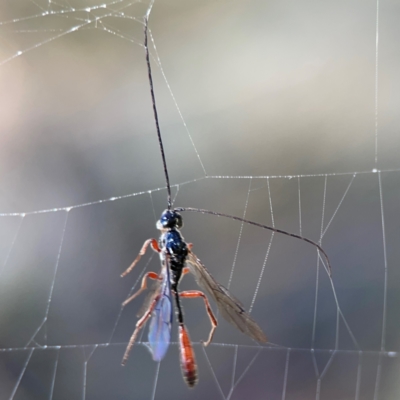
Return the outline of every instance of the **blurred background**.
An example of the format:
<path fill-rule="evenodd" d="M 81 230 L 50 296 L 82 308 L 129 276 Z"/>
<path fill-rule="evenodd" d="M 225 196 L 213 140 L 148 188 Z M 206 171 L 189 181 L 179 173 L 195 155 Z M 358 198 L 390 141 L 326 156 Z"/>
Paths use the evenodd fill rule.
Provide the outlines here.
<path fill-rule="evenodd" d="M 0 4 L 0 305 L 0 399 L 202 399 L 206 398 L 255 399 L 394 399 L 398 393 L 400 316 L 398 311 L 400 280 L 398 264 L 400 169 L 398 130 L 400 98 L 399 3 L 392 0 L 379 1 L 379 26 L 376 1 L 213 1 L 179 0 L 156 1 L 148 23 L 166 76 L 187 127 L 187 131 L 157 63 L 157 54 L 151 45 L 153 76 L 160 122 L 176 206 L 198 207 L 244 217 L 320 241 L 328 254 L 333 268 L 333 288 L 312 246 L 298 240 L 208 215 L 184 213 L 183 235 L 215 278 L 244 303 L 267 335 L 272 345 L 260 348 L 220 318 L 213 344 L 204 350 L 198 342 L 207 337 L 210 325 L 201 300 L 184 300 L 185 319 L 195 347 L 200 379 L 195 389 L 188 390 L 181 376 L 176 342 L 159 366 L 142 343 L 135 346 L 125 369 L 119 365 L 143 299 L 137 299 L 122 310 L 121 305 L 146 270 L 159 271 L 158 257 L 148 254 L 127 278 L 119 278 L 147 238 L 159 236 L 154 224 L 166 205 L 166 192 L 151 103 L 144 52 L 142 19 L 150 2 L 75 0 L 23 0 Z M 181 290 L 197 288 L 194 278 L 184 277 Z M 335 296 L 345 319 L 338 313 Z"/>

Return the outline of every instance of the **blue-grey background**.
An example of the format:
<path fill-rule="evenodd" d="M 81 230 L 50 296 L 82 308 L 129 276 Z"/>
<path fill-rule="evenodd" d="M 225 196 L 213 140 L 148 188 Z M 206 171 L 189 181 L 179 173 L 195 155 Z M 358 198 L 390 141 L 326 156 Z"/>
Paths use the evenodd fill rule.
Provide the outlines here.
<path fill-rule="evenodd" d="M 269 399 L 287 399 L 394 399 L 398 393 L 399 357 L 381 352 L 384 325 L 383 351 L 399 352 L 399 227 L 400 165 L 398 156 L 399 98 L 399 4 L 395 1 L 379 1 L 378 73 L 376 77 L 376 2 L 355 0 L 330 2 L 294 1 L 155 1 L 149 24 L 167 77 L 208 176 L 206 177 L 158 67 L 152 58 L 158 109 L 172 185 L 180 185 L 175 205 L 197 207 L 243 216 L 248 196 L 247 218 L 319 240 L 323 215 L 323 230 L 331 219 L 351 181 L 351 185 L 321 242 L 331 259 L 334 283 L 340 307 L 360 347 L 356 347 L 341 319 L 337 328 L 337 310 L 327 274 L 320 268 L 316 291 L 317 259 L 315 248 L 294 239 L 275 234 L 252 313 L 275 347 L 262 350 L 246 372 L 247 367 L 258 351 L 255 344 L 221 320 L 212 346 L 204 351 L 198 343 L 208 335 L 209 323 L 201 300 L 184 301 L 186 322 L 196 349 L 200 380 L 196 389 L 189 390 L 181 378 L 177 346 L 173 343 L 159 370 L 143 344 L 135 346 L 125 369 L 119 363 L 134 326 L 141 298 L 126 307 L 116 325 L 121 305 L 149 259 L 149 254 L 126 279 L 118 276 L 132 262 L 145 239 L 158 236 L 154 222 L 166 205 L 165 184 L 155 131 L 144 56 L 142 25 L 133 19 L 145 14 L 148 3 L 115 2 L 104 8 L 85 10 L 102 3 L 88 0 L 22 1 L 1 4 L 0 47 L 0 213 L 8 214 L 66 207 L 132 194 L 138 195 L 77 208 L 67 211 L 0 217 L 0 399 L 152 399 L 174 399 L 222 398 L 230 392 L 234 365 L 236 379 L 245 373 L 230 398 Z M 210 216 L 185 214 L 184 236 L 218 281 L 227 286 L 241 230 L 240 223 Z M 256 289 L 271 235 L 260 229 L 243 226 L 230 290 L 249 308 Z M 321 375 L 337 340 L 338 350 L 318 385 L 317 371 Z M 197 287 L 193 279 L 184 277 L 183 290 Z M 384 293 L 385 245 L 388 276 L 386 297 Z M 48 306 L 48 319 L 33 340 L 29 341 L 45 317 Z M 154 256 L 148 269 L 157 271 L 160 265 Z M 27 347 L 37 346 L 24 370 L 30 351 Z M 315 342 L 311 340 L 316 309 Z M 20 50 L 22 55 L 6 61 Z M 386 298 L 386 324 L 383 311 Z"/>

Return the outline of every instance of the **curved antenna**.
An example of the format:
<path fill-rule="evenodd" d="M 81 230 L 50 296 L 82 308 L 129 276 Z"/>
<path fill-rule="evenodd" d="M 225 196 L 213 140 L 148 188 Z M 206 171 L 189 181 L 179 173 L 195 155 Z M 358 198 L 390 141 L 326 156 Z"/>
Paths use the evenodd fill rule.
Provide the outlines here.
<path fill-rule="evenodd" d="M 165 177 L 166 181 L 168 197 L 168 210 L 170 210 L 172 205 L 171 198 L 171 191 L 169 177 L 167 167 L 162 139 L 160 130 L 157 110 L 152 77 L 149 53 L 148 46 L 148 17 L 150 13 L 150 8 L 144 19 L 144 36 L 145 34 L 144 45 L 146 54 L 146 58 L 149 82 L 152 101 L 153 109 L 155 120 L 156 126 L 159 145 L 162 158 Z"/>
<path fill-rule="evenodd" d="M 279 229 L 248 220 L 238 217 L 222 213 L 220 213 L 203 209 L 192 208 L 188 207 L 187 208 L 183 207 L 174 208 L 174 211 L 180 212 L 184 211 L 197 212 L 205 214 L 209 214 L 228 218 L 242 222 L 275 232 L 299 239 L 300 239 L 316 247 L 324 256 L 327 262 L 328 274 L 330 278 L 332 275 L 332 270 L 330 262 L 327 254 L 320 245 L 313 241 L 309 239 L 299 235 L 295 234 Z"/>

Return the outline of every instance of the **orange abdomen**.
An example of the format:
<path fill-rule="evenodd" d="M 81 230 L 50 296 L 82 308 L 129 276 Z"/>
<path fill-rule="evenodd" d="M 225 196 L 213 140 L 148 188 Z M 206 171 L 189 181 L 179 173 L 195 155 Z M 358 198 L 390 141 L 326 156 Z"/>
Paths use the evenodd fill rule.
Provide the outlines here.
<path fill-rule="evenodd" d="M 194 353 L 192 345 L 190 340 L 189 335 L 186 329 L 183 325 L 179 325 L 179 330 L 180 357 L 180 359 L 182 372 L 185 380 L 189 387 L 193 387 L 197 382 L 197 367 Z"/>

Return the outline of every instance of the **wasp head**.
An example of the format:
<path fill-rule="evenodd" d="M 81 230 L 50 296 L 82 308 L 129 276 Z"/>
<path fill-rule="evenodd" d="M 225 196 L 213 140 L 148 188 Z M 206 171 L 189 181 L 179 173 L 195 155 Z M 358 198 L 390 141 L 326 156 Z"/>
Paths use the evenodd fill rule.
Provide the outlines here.
<path fill-rule="evenodd" d="M 177 212 L 172 210 L 167 209 L 162 213 L 160 218 L 156 225 L 157 229 L 161 230 L 166 229 L 170 229 L 174 228 L 178 229 L 182 228 L 183 224 L 182 216 Z"/>

